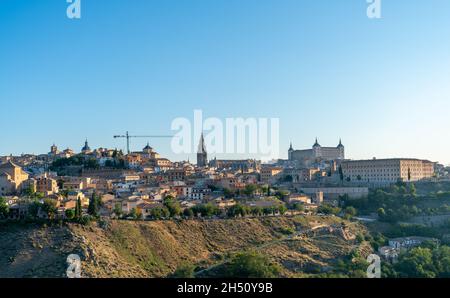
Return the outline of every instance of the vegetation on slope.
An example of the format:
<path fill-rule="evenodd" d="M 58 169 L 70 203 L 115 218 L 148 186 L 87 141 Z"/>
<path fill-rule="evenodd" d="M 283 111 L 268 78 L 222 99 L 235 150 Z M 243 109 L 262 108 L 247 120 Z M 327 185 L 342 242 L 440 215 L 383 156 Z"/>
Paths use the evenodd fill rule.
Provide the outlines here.
<path fill-rule="evenodd" d="M 333 267 L 336 260 L 348 254 L 360 246 L 356 240 L 346 240 L 337 234 L 296 237 L 299 232 L 320 225 L 341 225 L 343 221 L 336 217 L 311 216 L 307 217 L 284 217 L 219 220 L 197 220 L 141 222 L 129 221 L 113 221 L 106 223 L 92 223 L 88 226 L 74 223 L 58 226 L 29 226 L 13 228 L 9 226 L 0 228 L 0 248 L 3 253 L 0 259 L 0 276 L 23 276 L 64 277 L 67 256 L 72 253 L 78 253 L 82 260 L 82 277 L 167 277 L 175 275 L 192 276 L 202 271 L 211 273 L 225 264 L 237 270 L 240 261 L 257 268 L 242 269 L 241 275 L 265 272 L 258 269 L 258 264 L 273 264 L 278 269 L 274 271 L 270 270 L 263 274 L 292 277 L 323 273 L 326 268 Z M 344 222 L 356 235 L 362 228 L 354 223 Z M 41 244 L 42 248 L 26 245 L 30 240 Z M 50 269 L 47 264 L 55 264 Z M 32 257 L 23 257 L 28 254 Z"/>

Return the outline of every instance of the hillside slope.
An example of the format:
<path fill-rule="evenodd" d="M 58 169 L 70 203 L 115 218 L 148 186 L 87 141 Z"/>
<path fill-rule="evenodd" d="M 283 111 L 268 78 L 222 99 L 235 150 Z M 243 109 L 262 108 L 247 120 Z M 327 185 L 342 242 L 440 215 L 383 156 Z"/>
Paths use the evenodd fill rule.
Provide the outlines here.
<path fill-rule="evenodd" d="M 67 255 L 74 253 L 79 254 L 82 260 L 82 277 L 164 277 L 170 275 L 182 263 L 192 263 L 200 270 L 221 262 L 228 254 L 250 248 L 259 250 L 281 265 L 285 276 L 301 276 L 309 272 L 316 272 L 331 265 L 338 258 L 347 254 L 354 249 L 359 249 L 353 239 L 346 239 L 341 232 L 324 232 L 298 237 L 292 236 L 316 226 L 327 225 L 340 226 L 343 220 L 331 217 L 276 217 L 263 218 L 220 220 L 155 221 L 151 222 L 111 221 L 101 227 L 96 224 L 85 226 L 73 224 L 59 226 L 11 225 L 0 227 L 0 277 L 64 277 L 65 273 Z M 349 234 L 361 233 L 362 227 L 355 223 L 345 222 Z"/>

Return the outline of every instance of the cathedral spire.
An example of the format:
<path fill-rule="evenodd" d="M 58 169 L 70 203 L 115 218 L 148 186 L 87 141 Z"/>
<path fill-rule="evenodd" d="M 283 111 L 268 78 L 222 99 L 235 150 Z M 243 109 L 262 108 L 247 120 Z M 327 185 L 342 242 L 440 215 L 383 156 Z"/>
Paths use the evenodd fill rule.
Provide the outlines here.
<path fill-rule="evenodd" d="M 201 135 L 200 141 L 198 147 L 198 153 L 207 153 L 205 144 L 203 132 Z"/>
<path fill-rule="evenodd" d="M 198 148 L 197 157 L 197 166 L 202 167 L 206 167 L 207 165 L 207 153 L 204 138 L 204 136 L 202 132 Z"/>

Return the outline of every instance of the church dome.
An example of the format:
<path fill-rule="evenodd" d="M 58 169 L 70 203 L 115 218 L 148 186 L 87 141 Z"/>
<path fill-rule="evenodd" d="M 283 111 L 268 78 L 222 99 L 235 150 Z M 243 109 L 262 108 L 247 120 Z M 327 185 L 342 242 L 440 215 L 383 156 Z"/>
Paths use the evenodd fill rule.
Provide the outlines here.
<path fill-rule="evenodd" d="M 88 142 L 86 139 L 84 147 L 82 148 L 82 152 L 84 152 L 91 151 L 91 150 L 88 144 Z"/>

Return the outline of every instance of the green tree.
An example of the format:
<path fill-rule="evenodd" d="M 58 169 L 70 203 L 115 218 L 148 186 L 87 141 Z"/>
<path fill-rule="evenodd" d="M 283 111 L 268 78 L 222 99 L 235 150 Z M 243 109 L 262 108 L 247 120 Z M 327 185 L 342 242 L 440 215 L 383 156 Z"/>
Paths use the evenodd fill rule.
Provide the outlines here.
<path fill-rule="evenodd" d="M 434 250 L 433 253 L 433 258 L 435 266 L 438 272 L 440 278 L 450 278 L 450 247 L 448 246 L 442 245 Z"/>
<path fill-rule="evenodd" d="M 301 212 L 305 210 L 305 208 L 304 204 L 300 203 L 294 203 L 291 208 L 294 210 L 299 211 Z"/>
<path fill-rule="evenodd" d="M 184 263 L 177 267 L 177 268 L 173 274 L 172 276 L 175 278 L 194 278 L 195 276 L 194 274 L 195 266 L 189 263 Z"/>
<path fill-rule="evenodd" d="M 194 213 L 197 214 L 201 214 L 202 217 L 210 217 L 214 215 L 219 215 L 220 213 L 220 209 L 216 206 L 210 203 L 205 204 L 197 205 L 192 208 Z"/>
<path fill-rule="evenodd" d="M 349 206 L 344 209 L 344 213 L 347 218 L 351 218 L 357 215 L 357 210 L 353 207 Z"/>
<path fill-rule="evenodd" d="M 317 208 L 317 212 L 320 213 L 327 215 L 334 214 L 332 215 L 337 215 L 342 210 L 338 207 L 334 207 L 330 205 L 326 204 L 323 204 Z"/>
<path fill-rule="evenodd" d="M 35 219 L 38 217 L 40 209 L 41 209 L 42 204 L 37 200 L 34 200 L 29 204 L 28 209 L 28 213 L 31 218 Z"/>
<path fill-rule="evenodd" d="M 121 203 L 117 202 L 118 203 L 115 203 L 113 211 L 116 216 L 119 217 L 122 215 L 122 208 Z"/>
<path fill-rule="evenodd" d="M 270 261 L 267 257 L 255 251 L 249 251 L 245 252 L 239 253 L 234 256 L 226 267 L 225 273 L 224 277 L 243 278 L 274 278 L 279 277 L 280 273 L 280 267 L 270 262 Z"/>
<path fill-rule="evenodd" d="M 254 216 L 259 216 L 263 215 L 263 208 L 261 207 L 255 206 L 257 207 L 253 207 L 250 209 L 250 213 Z"/>
<path fill-rule="evenodd" d="M 185 210 L 184 208 L 183 215 L 186 217 L 190 218 L 194 217 L 194 213 L 192 209 L 190 208 L 186 208 Z"/>
<path fill-rule="evenodd" d="M 24 195 L 30 198 L 33 198 L 35 194 L 35 190 L 33 186 L 34 185 L 30 185 L 24 189 L 23 192 Z"/>
<path fill-rule="evenodd" d="M 66 211 L 65 209 L 65 214 L 67 219 L 72 220 L 75 218 L 75 210 L 73 209 L 67 209 Z"/>
<path fill-rule="evenodd" d="M 258 189 L 256 185 L 252 184 L 249 184 L 245 186 L 244 193 L 245 195 L 251 197 L 249 196 L 253 196 L 257 189 Z"/>
<path fill-rule="evenodd" d="M 157 219 L 156 220 L 170 217 L 170 211 L 165 207 L 156 207 L 151 210 L 150 215 L 153 219 Z"/>
<path fill-rule="evenodd" d="M 89 215 L 84 215 L 80 217 L 79 222 L 81 224 L 87 226 L 91 223 L 92 219 L 93 218 Z"/>
<path fill-rule="evenodd" d="M 269 197 L 270 193 L 269 195 L 268 192 L 270 187 L 268 186 L 270 185 L 262 185 L 260 189 L 262 194 L 268 194 L 268 195 Z"/>
<path fill-rule="evenodd" d="M 353 278 L 364 278 L 368 276 L 366 272 L 369 265 L 366 260 L 366 259 L 362 257 L 359 253 L 355 251 L 339 259 L 336 263 L 334 270 L 338 273 Z"/>
<path fill-rule="evenodd" d="M 180 203 L 176 201 L 173 197 L 169 196 L 167 197 L 166 197 L 164 201 L 164 205 L 169 211 L 171 217 L 179 216 L 181 213 L 181 207 Z"/>
<path fill-rule="evenodd" d="M 89 201 L 88 212 L 88 214 L 94 217 L 98 217 L 99 216 L 99 212 L 101 201 L 100 197 L 95 193 L 94 191 Z"/>
<path fill-rule="evenodd" d="M 275 195 L 279 200 L 286 201 L 288 198 L 290 193 L 288 192 L 290 191 L 280 190 L 276 192 Z"/>
<path fill-rule="evenodd" d="M 409 192 L 411 195 L 416 196 L 417 192 L 415 185 L 412 183 L 410 183 L 409 188 Z"/>
<path fill-rule="evenodd" d="M 78 198 L 76 203 L 75 214 L 75 218 L 78 220 L 80 220 L 82 216 L 82 207 L 81 200 L 82 199 Z"/>
<path fill-rule="evenodd" d="M 398 262 L 394 265 L 395 270 L 399 273 L 400 277 L 425 278 L 432 278 L 436 277 L 436 269 L 433 263 L 433 256 L 431 250 L 427 248 L 418 247 L 412 249 L 408 252 L 400 256 Z"/>
<path fill-rule="evenodd" d="M 52 199 L 47 199 L 49 198 L 45 199 L 44 200 L 42 205 L 43 213 L 44 211 L 49 219 L 54 219 L 55 216 L 57 212 L 57 201 Z"/>
<path fill-rule="evenodd" d="M 276 210 L 272 207 L 264 207 L 263 210 L 263 214 L 267 216 L 268 215 L 273 215 L 275 211 Z"/>
<path fill-rule="evenodd" d="M 142 215 L 142 211 L 141 213 L 140 210 L 136 208 L 132 208 L 129 214 L 128 213 L 128 217 L 130 217 L 135 220 L 141 219 Z"/>
<path fill-rule="evenodd" d="M 240 204 L 236 204 L 236 205 L 230 207 L 227 212 L 227 216 L 232 217 L 242 216 L 243 217 L 247 215 L 248 213 L 248 211 L 246 207 Z"/>
<path fill-rule="evenodd" d="M 5 198 L 1 197 L 0 198 L 0 219 L 3 219 L 8 217 L 9 213 L 9 207 Z"/>
<path fill-rule="evenodd" d="M 225 198 L 232 198 L 235 194 L 235 192 L 227 188 L 224 188 L 223 191 Z"/>
<path fill-rule="evenodd" d="M 277 207 L 278 211 L 281 215 L 284 215 L 287 211 L 287 207 L 283 204 L 281 205 L 280 205 Z"/>

